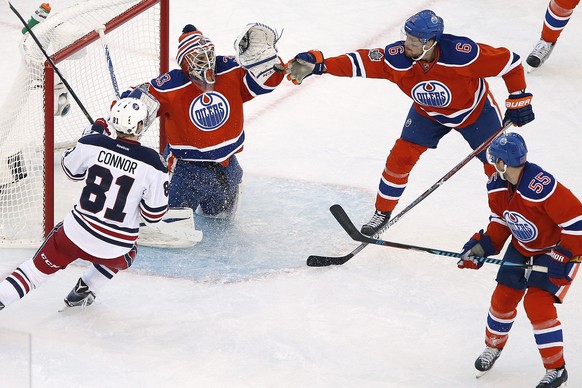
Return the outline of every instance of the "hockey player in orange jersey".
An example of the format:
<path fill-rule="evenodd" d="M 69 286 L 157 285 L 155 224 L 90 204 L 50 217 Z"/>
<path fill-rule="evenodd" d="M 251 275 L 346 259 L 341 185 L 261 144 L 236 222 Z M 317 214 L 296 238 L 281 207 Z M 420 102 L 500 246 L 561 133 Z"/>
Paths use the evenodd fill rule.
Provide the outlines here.
<path fill-rule="evenodd" d="M 527 147 L 522 137 L 514 132 L 501 135 L 493 141 L 488 150 L 488 159 L 497 171 L 490 177 L 487 187 L 491 214 L 487 229 L 476 234 L 463 246 L 463 258 L 458 263 L 459 268 L 479 269 L 483 264 L 472 256 L 487 256 L 498 253 L 511 235 L 511 241 L 504 255 L 504 261 L 522 264 L 531 264 L 548 267 L 548 273 L 532 272 L 519 268 L 501 265 L 496 277 L 497 285 L 493 293 L 487 320 L 485 343 L 487 347 L 474 363 L 479 376 L 488 371 L 496 361 L 507 342 L 509 333 L 517 314 L 516 307 L 523 297 L 523 306 L 533 328 L 534 336 L 546 373 L 537 387 L 559 387 L 568 379 L 563 352 L 563 338 L 562 329 L 554 303 L 562 303 L 567 292 L 579 268 L 582 251 L 582 203 L 552 175 L 539 166 L 527 161 Z"/>
<path fill-rule="evenodd" d="M 529 66 L 529 72 L 541 66 L 549 57 L 555 46 L 557 41 L 570 19 L 576 6 L 578 5 L 580 0 L 551 0 L 548 4 L 543 23 L 540 39 L 532 51 L 527 58 L 526 61 Z"/>
<path fill-rule="evenodd" d="M 159 76 L 140 88 L 150 93 L 160 104 L 159 115 L 166 117 L 166 133 L 168 145 L 165 154 L 169 158 L 171 174 L 169 205 L 173 207 L 191 207 L 198 214 L 223 218 L 232 218 L 236 211 L 239 189 L 243 173 L 235 154 L 242 151 L 245 139 L 243 104 L 257 96 L 271 93 L 283 80 L 283 73 L 272 70 L 275 64 L 282 66 L 283 62 L 277 55 L 276 43 L 279 37 L 276 31 L 265 25 L 254 23 L 248 25 L 235 42 L 236 56 L 216 56 L 214 44 L 193 25 L 186 25 L 179 39 L 177 62 L 181 67 Z"/>
<path fill-rule="evenodd" d="M 436 148 L 440 139 L 453 129 L 459 132 L 473 149 L 477 148 L 493 135 L 502 125 L 500 111 L 490 92 L 486 77 L 502 77 L 510 94 L 507 100 L 505 118 L 519 127 L 533 120 L 534 116 L 530 103 L 532 95 L 525 92 L 526 84 L 523 67 L 518 55 L 505 48 L 496 48 L 459 36 L 444 34 L 444 21 L 431 10 L 424 10 L 408 18 L 405 23 L 403 40 L 388 45 L 384 48 L 365 49 L 326 59 L 320 51 L 310 51 L 299 54 L 286 65 L 287 78 L 297 85 L 312 74 L 330 74 L 336 76 L 388 79 L 394 83 L 406 94 L 413 99 L 413 103 L 404 122 L 401 135 L 388 155 L 380 183 L 375 205 L 376 211 L 370 221 L 362 227 L 362 233 L 371 236 L 381 233 L 405 189 L 409 178 L 409 174 L 423 152 L 430 148 Z M 486 162 L 485 151 L 476 156 L 484 163 L 487 176 L 494 171 Z"/>

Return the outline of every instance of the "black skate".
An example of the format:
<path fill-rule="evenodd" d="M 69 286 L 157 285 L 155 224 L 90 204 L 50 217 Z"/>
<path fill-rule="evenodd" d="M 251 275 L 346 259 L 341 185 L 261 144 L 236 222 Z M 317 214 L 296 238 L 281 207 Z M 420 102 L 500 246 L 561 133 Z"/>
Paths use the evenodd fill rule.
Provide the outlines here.
<path fill-rule="evenodd" d="M 555 42 L 553 43 L 547 42 L 542 39 L 541 38 L 527 58 L 526 61 L 529 66 L 528 73 L 539 67 L 548 59 L 555 46 Z"/>
<path fill-rule="evenodd" d="M 476 377 L 478 378 L 482 376 L 491 369 L 496 361 L 499 357 L 503 349 L 494 348 L 490 347 L 486 347 L 480 356 L 476 359 L 475 363 L 475 367 L 478 371 Z"/>
<path fill-rule="evenodd" d="M 2 310 L 5 306 L 1 301 L 0 304 L 0 310 Z"/>
<path fill-rule="evenodd" d="M 560 368 L 554 369 L 548 369 L 545 375 L 540 382 L 535 388 L 556 388 L 564 386 L 568 378 L 567 370 L 566 370 L 564 365 Z"/>
<path fill-rule="evenodd" d="M 76 306 L 85 307 L 91 305 L 95 299 L 95 295 L 89 288 L 85 282 L 80 277 L 78 282 L 64 300 L 66 306 L 71 307 L 78 307 Z"/>
<path fill-rule="evenodd" d="M 391 212 L 383 212 L 376 210 L 370 221 L 362 226 L 361 233 L 365 235 L 370 237 L 379 235 L 383 230 L 388 223 L 390 219 Z"/>

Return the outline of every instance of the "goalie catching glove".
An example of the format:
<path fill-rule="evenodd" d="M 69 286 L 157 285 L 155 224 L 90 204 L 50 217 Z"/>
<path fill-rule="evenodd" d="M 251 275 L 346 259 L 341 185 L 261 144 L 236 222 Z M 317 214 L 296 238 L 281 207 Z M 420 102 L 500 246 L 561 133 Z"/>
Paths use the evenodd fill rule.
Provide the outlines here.
<path fill-rule="evenodd" d="M 281 61 L 278 59 L 276 44 L 279 40 L 281 36 L 276 30 L 266 25 L 258 23 L 252 23 L 247 25 L 243 31 L 235 41 L 234 46 L 237 61 L 241 64 L 241 66 L 252 73 L 256 78 L 263 77 L 268 77 L 273 73 L 275 65 L 281 65 Z"/>

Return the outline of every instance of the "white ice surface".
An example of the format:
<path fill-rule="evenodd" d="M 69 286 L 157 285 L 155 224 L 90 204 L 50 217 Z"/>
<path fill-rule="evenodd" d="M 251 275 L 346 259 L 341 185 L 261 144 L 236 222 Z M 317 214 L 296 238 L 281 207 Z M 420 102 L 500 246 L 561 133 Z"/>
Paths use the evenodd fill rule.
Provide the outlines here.
<path fill-rule="evenodd" d="M 246 173 L 238 221 L 219 232 L 220 225 L 207 225 L 209 239 L 190 250 L 164 251 L 142 248 L 134 267 L 118 276 L 99 294 L 95 304 L 86 310 L 57 313 L 65 296 L 85 268 L 75 264 L 0 314 L 0 387 L 485 387 L 533 387 L 544 374 L 529 322 L 520 306 L 507 348 L 491 373 L 476 381 L 472 362 L 482 349 L 485 321 L 497 267 L 487 264 L 479 271 L 459 271 L 453 259 L 410 251 L 370 246 L 342 267 L 306 268 L 305 260 L 309 254 L 344 255 L 357 245 L 338 227 L 326 208 L 340 202 L 358 225 L 371 216 L 376 189 L 387 153 L 399 134 L 411 101 L 388 81 L 313 76 L 298 87 L 286 82 L 270 95 L 246 104 L 247 143 L 239 159 Z M 492 45 L 509 47 L 525 58 L 539 37 L 547 0 L 485 1 L 468 0 L 386 1 L 318 1 L 296 0 L 291 2 L 218 0 L 203 2 L 171 0 L 171 56 L 183 24 L 193 23 L 214 41 L 220 54 L 233 54 L 232 42 L 247 23 L 257 21 L 285 30 L 278 47 L 285 61 L 300 51 L 317 48 L 329 57 L 364 47 L 381 47 L 400 38 L 401 23 L 412 13 L 430 7 L 445 19 L 446 31 Z M 582 29 L 579 11 L 575 12 L 548 63 L 527 77 L 537 119 L 519 131 L 527 139 L 530 160 L 543 166 L 582 198 L 580 105 L 582 56 L 578 44 Z M 472 233 L 486 225 L 488 213 L 481 163 L 472 161 L 383 235 L 395 241 L 457 251 Z M 442 140 L 437 151 L 428 151 L 417 164 L 397 211 L 418 197 L 471 151 L 460 136 L 453 132 Z M 582 337 L 578 328 L 582 318 L 580 286 L 575 283 L 559 313 L 565 335 L 565 353 L 572 387 L 582 386 Z M 18 57 L 19 21 L 5 5 L 0 15 L 1 68 L 5 76 L 0 101 L 11 98 L 6 95 Z M 0 250 L 0 278 L 5 276 L 33 253 L 31 249 Z M 507 92 L 500 78 L 489 81 L 499 104 L 503 104 Z M 38 4 L 22 0 L 12 1 L 26 19 Z M 65 0 L 51 3 L 56 10 L 72 2 Z M 66 199 L 57 205 L 62 213 L 71 206 Z M 75 186 L 63 198 L 75 198 Z"/>

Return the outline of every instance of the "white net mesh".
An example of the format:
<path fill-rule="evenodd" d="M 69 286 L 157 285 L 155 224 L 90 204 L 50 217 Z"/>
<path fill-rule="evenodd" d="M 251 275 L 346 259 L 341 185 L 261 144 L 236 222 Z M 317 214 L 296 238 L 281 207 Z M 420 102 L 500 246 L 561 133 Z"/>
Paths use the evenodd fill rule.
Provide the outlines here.
<path fill-rule="evenodd" d="M 70 103 L 70 111 L 64 116 L 54 115 L 54 143 L 51 148 L 58 150 L 74 145 L 89 121 L 55 73 L 55 86 L 47 88 L 46 92 L 55 95 L 55 106 L 45 107 L 44 70 L 46 59 L 31 36 L 26 32 L 20 43 L 22 58 L 21 65 L 8 98 L 2 107 L 3 114 L 0 119 L 0 246 L 21 245 L 34 245 L 43 239 L 43 210 L 46 205 L 52 210 L 53 204 L 45 203 L 43 194 L 44 188 L 45 108 L 52 113 Z M 107 116 L 111 103 L 115 97 L 102 44 L 99 39 L 87 45 L 88 37 L 95 29 L 113 20 L 125 19 L 126 14 L 133 16 L 116 27 L 116 22 L 108 24 L 109 28 L 105 33 L 118 84 L 121 90 L 153 79 L 160 73 L 160 5 L 154 0 L 89 0 L 62 10 L 54 9 L 47 19 L 34 27 L 33 31 L 49 56 L 58 52 L 70 54 L 55 64 L 69 84 L 92 119 Z M 142 143 L 156 149 L 159 145 L 159 126 L 157 119 L 142 139 Z M 153 3 L 142 12 L 137 12 L 136 5 Z M 58 187 L 55 191 L 56 202 L 59 198 Z"/>

